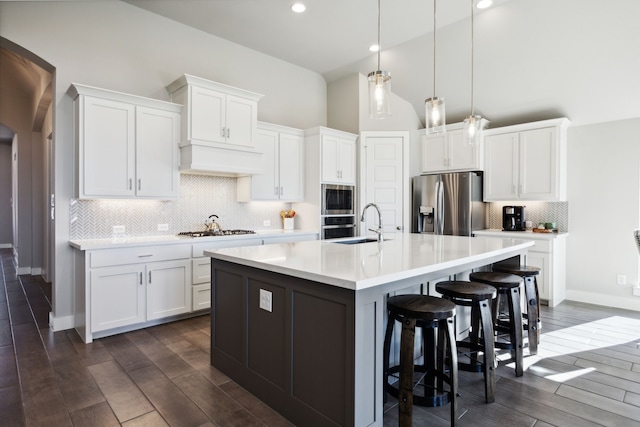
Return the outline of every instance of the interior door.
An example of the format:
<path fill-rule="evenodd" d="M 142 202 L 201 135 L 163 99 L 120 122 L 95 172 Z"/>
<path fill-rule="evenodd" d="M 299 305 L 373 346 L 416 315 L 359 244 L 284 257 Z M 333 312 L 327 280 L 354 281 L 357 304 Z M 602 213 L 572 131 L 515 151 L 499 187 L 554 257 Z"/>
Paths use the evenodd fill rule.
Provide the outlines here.
<path fill-rule="evenodd" d="M 361 159 L 363 159 L 362 169 L 361 202 L 361 207 L 371 202 L 375 203 L 381 211 L 382 217 L 382 229 L 385 234 L 404 231 L 405 225 L 405 206 L 409 208 L 408 189 L 409 185 L 407 168 L 405 166 L 405 148 L 408 149 L 409 143 L 409 132 L 368 131 L 361 134 Z M 376 213 L 369 211 L 366 216 L 366 222 L 362 225 L 361 234 L 367 234 L 369 228 L 378 228 L 378 217 Z"/>

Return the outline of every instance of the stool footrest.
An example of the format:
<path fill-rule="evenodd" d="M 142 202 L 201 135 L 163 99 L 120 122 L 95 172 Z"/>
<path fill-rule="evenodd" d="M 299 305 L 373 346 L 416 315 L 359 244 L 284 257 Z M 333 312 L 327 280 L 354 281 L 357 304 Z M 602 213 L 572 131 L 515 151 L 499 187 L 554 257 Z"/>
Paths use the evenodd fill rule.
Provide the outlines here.
<path fill-rule="evenodd" d="M 418 382 L 414 382 L 413 404 L 418 406 L 429 407 L 437 407 L 447 405 L 450 401 L 452 391 L 439 389 L 438 387 L 426 384 L 425 382 L 434 383 L 439 379 L 448 385 L 451 381 L 451 377 L 447 375 L 428 369 L 423 365 L 414 365 L 414 372 L 418 372 L 425 373 Z M 387 393 L 395 398 L 399 397 L 399 390 L 390 383 L 385 381 L 384 388 Z M 399 373 L 400 369 L 399 365 L 388 368 L 388 372 L 389 376 Z M 420 386 L 424 391 L 423 396 L 414 392 Z"/>

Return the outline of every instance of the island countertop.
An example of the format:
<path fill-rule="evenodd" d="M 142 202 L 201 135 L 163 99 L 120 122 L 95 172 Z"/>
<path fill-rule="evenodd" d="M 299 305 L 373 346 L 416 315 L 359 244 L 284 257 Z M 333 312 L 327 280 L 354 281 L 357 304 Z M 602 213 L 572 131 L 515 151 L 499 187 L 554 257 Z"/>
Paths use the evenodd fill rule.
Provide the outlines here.
<path fill-rule="evenodd" d="M 338 241 L 352 239 L 309 241 L 249 247 L 241 247 L 204 251 L 206 256 L 264 270 L 327 284 L 355 291 L 423 275 L 441 274 L 458 270 L 463 266 L 472 267 L 486 265 L 516 253 L 525 253 L 535 242 L 526 239 L 452 236 L 408 233 L 397 233 L 387 237 L 383 242 L 372 242 L 357 244 L 343 244 Z"/>

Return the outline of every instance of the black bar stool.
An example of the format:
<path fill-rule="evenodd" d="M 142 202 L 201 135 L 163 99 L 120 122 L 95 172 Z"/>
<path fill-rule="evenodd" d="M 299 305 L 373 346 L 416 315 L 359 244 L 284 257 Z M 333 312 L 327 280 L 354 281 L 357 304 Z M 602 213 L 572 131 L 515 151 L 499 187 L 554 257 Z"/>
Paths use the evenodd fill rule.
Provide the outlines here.
<path fill-rule="evenodd" d="M 422 295 L 397 295 L 389 298 L 387 302 L 388 319 L 384 343 L 384 390 L 399 400 L 399 426 L 412 426 L 412 405 L 434 407 L 451 403 L 450 418 L 453 427 L 457 419 L 457 397 L 458 379 L 456 342 L 454 332 L 454 324 L 456 308 L 453 302 L 434 297 Z M 402 322 L 399 365 L 389 367 L 391 342 L 395 321 Z M 416 325 L 422 329 L 424 344 L 424 362 L 421 366 L 414 363 L 414 342 Z M 453 354 L 452 365 L 448 371 L 445 362 L 447 353 Z M 415 382 L 413 373 L 420 373 L 420 378 Z M 414 392 L 419 388 L 425 392 L 421 395 Z"/>
<path fill-rule="evenodd" d="M 495 347 L 503 349 L 510 350 L 512 359 L 515 361 L 515 370 L 516 376 L 523 376 L 523 331 L 522 312 L 520 304 L 520 286 L 523 280 L 520 276 L 506 273 L 492 272 L 474 272 L 469 275 L 469 280 L 473 282 L 483 283 L 495 287 L 497 291 L 497 296 L 493 303 L 492 312 L 494 328 L 496 335 Z M 508 310 L 508 317 L 501 316 L 499 312 L 500 303 L 502 298 L 506 299 Z M 500 335 L 505 333 L 509 335 L 508 343 L 500 339 Z"/>
<path fill-rule="evenodd" d="M 527 303 L 527 311 L 523 316 L 526 321 L 525 327 L 528 335 L 528 343 L 529 353 L 533 355 L 537 354 L 537 349 L 540 342 L 540 332 L 541 324 L 539 315 L 540 311 L 539 293 L 536 278 L 540 273 L 540 269 L 536 267 L 521 265 L 504 264 L 494 264 L 492 270 L 496 272 L 500 272 L 518 275 L 524 279 L 524 290 Z"/>
<path fill-rule="evenodd" d="M 457 342 L 457 347 L 469 347 L 469 363 L 458 361 L 458 368 L 467 371 L 484 373 L 485 389 L 485 399 L 487 403 L 495 402 L 495 365 L 494 338 L 493 321 L 491 309 L 493 300 L 498 293 L 494 287 L 479 283 L 464 281 L 444 281 L 436 284 L 436 289 L 442 296 L 458 305 L 471 307 L 471 324 L 468 342 Z M 481 351 L 483 355 L 483 362 L 478 361 L 478 355 Z M 482 343 L 480 343 L 480 330 L 482 330 Z"/>

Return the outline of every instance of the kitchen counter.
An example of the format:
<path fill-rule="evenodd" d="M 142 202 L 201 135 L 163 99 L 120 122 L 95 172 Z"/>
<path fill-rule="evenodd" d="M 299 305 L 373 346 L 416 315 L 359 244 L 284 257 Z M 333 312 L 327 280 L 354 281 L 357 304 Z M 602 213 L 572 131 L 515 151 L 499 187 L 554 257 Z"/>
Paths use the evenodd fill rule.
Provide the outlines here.
<path fill-rule="evenodd" d="M 496 259 L 508 258 L 506 254 L 517 252 L 526 252 L 527 247 L 534 246 L 532 242 L 511 237 L 502 239 L 488 238 L 471 238 L 460 236 L 443 236 L 409 233 L 396 233 L 381 243 L 373 242 L 358 244 L 341 244 L 337 242 L 359 239 L 354 238 L 314 241 L 308 241 L 262 247 L 244 247 L 228 248 L 203 252 L 207 256 L 269 271 L 318 282 L 352 290 L 360 290 L 400 280 L 437 273 L 441 277 L 446 276 L 448 271 L 460 270 L 463 266 L 467 269 L 492 263 Z"/>
<path fill-rule="evenodd" d="M 96 239 L 84 239 L 72 240 L 68 243 L 74 248 L 82 251 L 96 249 L 120 248 L 136 246 L 144 246 L 161 245 L 181 243 L 200 243 L 213 242 L 236 241 L 246 239 L 252 239 L 264 237 L 276 237 L 286 235 L 294 235 L 298 236 L 309 235 L 319 235 L 319 231 L 307 230 L 293 230 L 271 229 L 266 229 L 262 230 L 256 230 L 255 234 L 198 237 L 171 235 L 148 236 L 132 237 L 120 237 Z"/>
<path fill-rule="evenodd" d="M 420 293 L 422 284 L 454 274 L 526 253 L 534 241 L 512 238 L 443 236 L 400 233 L 391 235 L 382 243 L 341 244 L 336 240 L 305 241 L 262 246 L 204 250 L 211 258 L 211 361 L 214 366 L 297 425 L 383 426 L 383 333 L 386 321 L 386 298 L 391 293 Z"/>
<path fill-rule="evenodd" d="M 486 229 L 482 230 L 478 230 L 472 233 L 476 236 L 483 236 L 504 237 L 528 239 L 547 240 L 554 239 L 560 237 L 566 237 L 570 234 L 568 232 L 548 233 L 544 233 L 529 231 L 504 231 L 500 229 Z"/>

